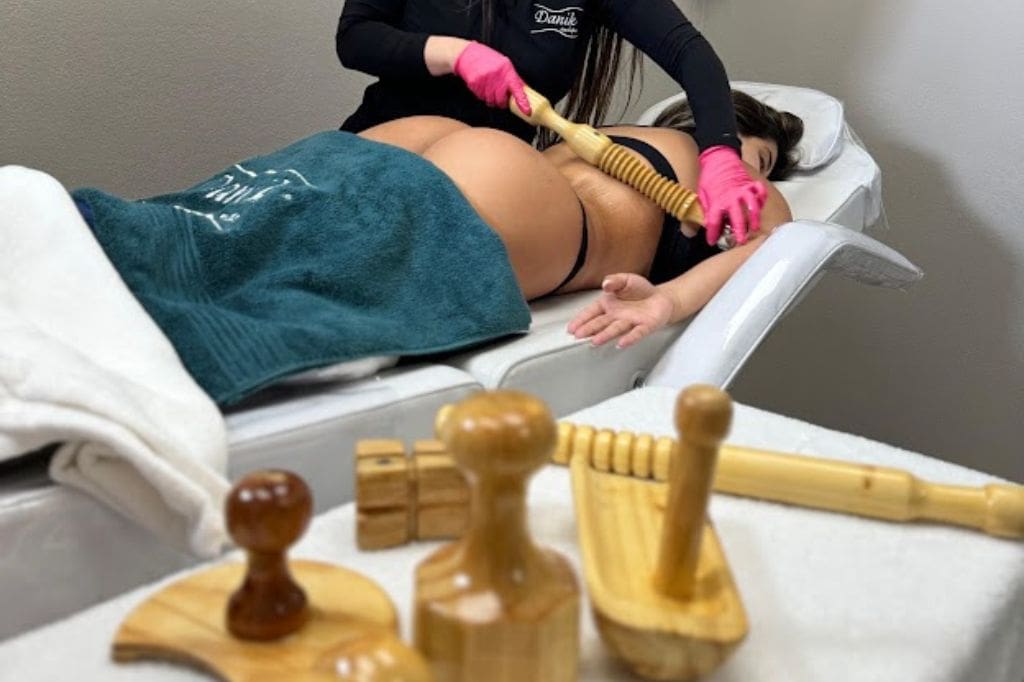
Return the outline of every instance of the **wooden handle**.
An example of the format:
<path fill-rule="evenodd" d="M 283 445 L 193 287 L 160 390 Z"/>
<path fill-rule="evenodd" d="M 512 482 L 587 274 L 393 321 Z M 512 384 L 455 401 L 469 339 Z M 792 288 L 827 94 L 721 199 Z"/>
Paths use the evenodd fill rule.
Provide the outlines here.
<path fill-rule="evenodd" d="M 575 153 L 590 164 L 598 166 L 602 153 L 613 143 L 611 139 L 588 125 L 571 122 L 558 114 L 546 97 L 526 86 L 525 91 L 533 112 L 528 116 L 523 113 L 515 103 L 514 98 L 510 99 L 510 108 L 513 113 L 530 124 L 547 128 L 561 137 Z"/>
<path fill-rule="evenodd" d="M 942 485 L 923 481 L 903 470 L 728 446 L 723 448 L 715 484 L 716 491 L 895 521 L 928 520 L 975 528 L 992 535 L 1013 538 L 1024 538 L 1024 487 L 1004 484 L 992 484 L 981 487 Z"/>
<path fill-rule="evenodd" d="M 683 390 L 677 401 L 675 419 L 679 437 L 670 466 L 668 499 L 662 525 L 662 532 L 654 575 L 654 587 L 664 595 L 679 599 L 692 597 L 698 562 L 700 557 L 707 509 L 719 446 L 730 428 L 732 410 L 730 397 L 722 390 L 706 385 L 696 385 Z"/>

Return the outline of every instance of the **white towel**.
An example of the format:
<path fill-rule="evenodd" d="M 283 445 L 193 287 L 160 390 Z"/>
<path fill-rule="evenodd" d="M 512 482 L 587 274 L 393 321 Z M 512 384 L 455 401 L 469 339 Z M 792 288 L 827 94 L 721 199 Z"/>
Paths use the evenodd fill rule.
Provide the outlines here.
<path fill-rule="evenodd" d="M 50 475 L 57 481 L 84 490 L 173 544 L 207 558 L 219 552 L 226 542 L 221 510 L 228 483 L 224 476 L 227 447 L 225 424 L 219 410 L 186 372 L 171 345 L 123 283 L 60 183 L 45 173 L 15 166 L 0 167 L 0 462 L 51 443 L 62 442 L 50 464 Z"/>

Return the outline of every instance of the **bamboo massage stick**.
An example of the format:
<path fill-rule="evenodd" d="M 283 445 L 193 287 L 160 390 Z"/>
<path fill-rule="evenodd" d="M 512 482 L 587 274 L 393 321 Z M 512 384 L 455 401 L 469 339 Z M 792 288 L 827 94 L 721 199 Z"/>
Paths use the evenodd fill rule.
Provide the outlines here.
<path fill-rule="evenodd" d="M 530 124 L 547 128 L 561 137 L 572 150 L 584 160 L 632 187 L 653 201 L 664 210 L 678 219 L 703 226 L 704 216 L 696 193 L 665 177 L 644 165 L 624 147 L 615 143 L 607 136 L 588 125 L 571 122 L 557 113 L 545 97 L 531 88 L 525 86 L 525 92 L 533 112 L 528 117 L 515 104 L 514 99 L 510 99 L 510 111 Z"/>
<path fill-rule="evenodd" d="M 991 484 L 980 487 L 945 485 L 924 481 L 903 470 L 722 444 L 712 487 L 717 492 L 892 521 L 928 520 L 973 528 L 994 536 L 1024 540 L 1024 486 L 1009 484 Z M 559 422 L 558 443 L 551 460 L 557 464 L 568 465 L 575 456 L 584 456 L 597 470 L 662 481 L 668 480 L 668 466 L 675 439 Z M 437 416 L 437 424 L 445 418 L 448 410 L 444 406 Z"/>

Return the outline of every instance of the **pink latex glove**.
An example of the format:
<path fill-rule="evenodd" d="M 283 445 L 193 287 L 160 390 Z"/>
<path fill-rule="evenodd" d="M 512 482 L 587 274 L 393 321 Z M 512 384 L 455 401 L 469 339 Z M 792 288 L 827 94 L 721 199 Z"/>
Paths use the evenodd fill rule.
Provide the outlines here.
<path fill-rule="evenodd" d="M 713 245 L 717 243 L 722 232 L 724 219 L 728 218 L 736 243 L 745 244 L 749 234 L 760 229 L 760 214 L 767 198 L 767 189 L 763 183 L 750 177 L 738 154 L 733 148 L 725 146 L 714 146 L 704 151 L 699 157 L 700 171 L 698 186 L 698 196 L 705 213 L 705 224 L 707 243 Z"/>
<path fill-rule="evenodd" d="M 510 97 L 514 97 L 517 105 L 524 114 L 528 115 L 532 113 L 524 88 L 524 83 L 517 73 L 509 58 L 489 47 L 473 40 L 458 56 L 453 66 L 454 73 L 463 79 L 474 94 L 490 106 L 495 107 L 507 108 Z"/>

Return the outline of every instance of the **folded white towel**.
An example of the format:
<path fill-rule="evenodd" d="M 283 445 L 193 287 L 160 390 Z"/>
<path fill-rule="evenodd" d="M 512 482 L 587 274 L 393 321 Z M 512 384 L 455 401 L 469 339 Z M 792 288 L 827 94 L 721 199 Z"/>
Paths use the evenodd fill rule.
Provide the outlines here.
<path fill-rule="evenodd" d="M 61 443 L 50 465 L 52 478 L 88 492 L 171 543 L 205 557 L 218 553 L 226 543 L 221 511 L 228 484 L 223 474 L 226 464 L 226 430 L 219 410 L 186 372 L 169 342 L 130 293 L 94 238 L 62 184 L 45 173 L 15 166 L 0 167 L 0 461 L 52 443 Z"/>

